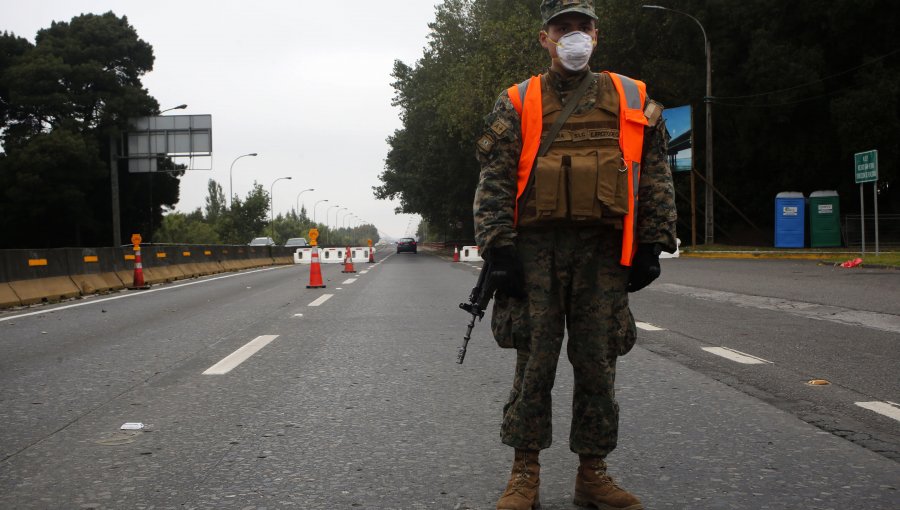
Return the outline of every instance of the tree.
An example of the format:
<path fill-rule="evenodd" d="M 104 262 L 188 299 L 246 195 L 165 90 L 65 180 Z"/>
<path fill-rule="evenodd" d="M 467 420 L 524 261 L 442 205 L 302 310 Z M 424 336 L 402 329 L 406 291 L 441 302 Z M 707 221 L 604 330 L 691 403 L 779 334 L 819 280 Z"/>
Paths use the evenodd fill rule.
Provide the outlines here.
<path fill-rule="evenodd" d="M 6 33 L 0 36 L 0 133 L 4 154 L 0 161 L 0 188 L 9 195 L 11 189 L 19 190 L 13 200 L 0 200 L 0 217 L 4 217 L 4 247 L 36 246 L 31 225 L 38 224 L 54 234 L 51 242 L 56 245 L 109 245 L 111 221 L 109 165 L 110 141 L 116 140 L 125 129 L 129 118 L 149 115 L 158 111 L 158 104 L 141 85 L 141 77 L 152 68 L 154 58 L 151 46 L 139 38 L 127 19 L 109 12 L 101 15 L 83 14 L 67 22 L 55 22 L 37 33 L 34 45 Z M 162 207 L 174 205 L 178 200 L 178 171 L 147 175 L 128 174 L 120 160 L 120 195 L 122 226 L 126 234 L 142 229 L 149 239 L 153 227 L 161 221 Z M 47 193 L 74 198 L 51 206 L 45 206 Z M 60 153 L 41 154 L 48 147 Z"/>
<path fill-rule="evenodd" d="M 771 227 L 774 196 L 780 191 L 837 189 L 846 210 L 858 210 L 858 196 L 852 175 L 853 152 L 879 149 L 879 211 L 900 213 L 900 147 L 895 138 L 900 125 L 900 53 L 891 34 L 900 21 L 900 5 L 882 0 L 711 2 L 700 0 L 677 0 L 666 5 L 692 15 L 702 22 L 712 46 L 715 171 L 715 186 L 758 226 Z M 479 171 L 474 156 L 474 141 L 483 128 L 482 119 L 502 89 L 544 69 L 548 58 L 537 42 L 539 27 L 538 2 L 523 0 L 444 0 L 437 8 L 428 44 L 415 66 L 396 61 L 393 72 L 396 106 L 400 107 L 403 126 L 388 139 L 390 147 L 375 197 L 400 200 L 399 212 L 420 214 L 428 225 L 429 238 L 453 237 L 457 219 L 465 225 L 459 235 L 471 235 L 471 205 Z M 691 19 L 675 13 L 641 8 L 641 0 L 597 3 L 599 44 L 591 63 L 592 70 L 610 69 L 648 82 L 648 95 L 668 106 L 692 105 L 696 114 L 693 152 L 696 168 L 703 170 L 705 63 L 703 35 Z M 739 214 L 717 198 L 716 217 L 717 238 L 735 242 L 771 242 L 770 234 L 747 236 L 742 232 L 749 229 Z M 675 175 L 678 196 L 688 196 L 688 179 Z M 680 218 L 690 218 L 687 199 L 679 200 Z M 689 222 L 681 222 L 681 237 L 686 239 Z"/>

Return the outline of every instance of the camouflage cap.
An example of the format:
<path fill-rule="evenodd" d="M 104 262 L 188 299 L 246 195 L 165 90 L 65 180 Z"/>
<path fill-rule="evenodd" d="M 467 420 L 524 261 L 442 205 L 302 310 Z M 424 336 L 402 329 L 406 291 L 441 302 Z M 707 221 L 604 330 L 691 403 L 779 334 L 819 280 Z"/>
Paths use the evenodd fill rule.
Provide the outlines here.
<path fill-rule="evenodd" d="M 547 24 L 551 19 L 561 14 L 573 12 L 583 14 L 594 19 L 598 19 L 594 9 L 593 0 L 542 0 L 540 7 L 543 24 Z"/>

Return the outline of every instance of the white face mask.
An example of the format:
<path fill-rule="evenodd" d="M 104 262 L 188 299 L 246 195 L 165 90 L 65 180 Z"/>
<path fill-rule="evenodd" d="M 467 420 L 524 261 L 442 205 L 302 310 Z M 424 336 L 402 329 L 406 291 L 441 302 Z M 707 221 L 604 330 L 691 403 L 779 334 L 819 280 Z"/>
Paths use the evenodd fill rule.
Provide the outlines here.
<path fill-rule="evenodd" d="M 550 41 L 557 45 L 557 54 L 561 64 L 567 71 L 577 72 L 583 70 L 587 65 L 593 49 L 595 42 L 589 34 L 579 31 L 575 31 L 567 34 L 559 39 L 559 41 L 554 41 L 548 37 Z"/>

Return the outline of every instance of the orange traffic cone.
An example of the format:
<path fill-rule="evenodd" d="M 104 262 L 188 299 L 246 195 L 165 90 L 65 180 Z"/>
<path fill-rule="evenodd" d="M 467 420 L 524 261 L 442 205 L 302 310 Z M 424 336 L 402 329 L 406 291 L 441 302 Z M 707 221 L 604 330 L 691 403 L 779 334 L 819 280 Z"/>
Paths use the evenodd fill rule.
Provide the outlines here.
<path fill-rule="evenodd" d="M 326 286 L 323 282 L 321 272 L 317 247 L 313 247 L 311 251 L 310 278 L 308 288 L 326 288 Z"/>
<path fill-rule="evenodd" d="M 455 246 L 454 249 L 453 262 L 459 262 L 460 260 L 458 246 Z"/>
<path fill-rule="evenodd" d="M 133 277 L 133 284 L 129 289 L 136 289 L 140 290 L 147 289 L 151 287 L 145 283 L 143 274 L 141 254 L 139 246 L 135 245 L 134 249 L 135 253 L 135 257 Z"/>
<path fill-rule="evenodd" d="M 357 273 L 353 265 L 352 260 L 350 247 L 348 246 L 346 249 L 345 262 L 344 260 L 345 267 L 342 273 Z"/>
<path fill-rule="evenodd" d="M 375 256 L 374 258 L 375 249 L 374 247 L 370 247 L 369 250 L 369 256 L 368 263 L 375 263 Z"/>

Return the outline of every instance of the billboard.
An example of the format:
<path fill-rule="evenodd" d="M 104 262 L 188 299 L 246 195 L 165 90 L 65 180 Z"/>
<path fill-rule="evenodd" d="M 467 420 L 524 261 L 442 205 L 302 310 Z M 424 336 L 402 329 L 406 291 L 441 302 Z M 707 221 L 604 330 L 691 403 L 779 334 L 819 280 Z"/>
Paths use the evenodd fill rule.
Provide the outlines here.
<path fill-rule="evenodd" d="M 664 109 L 663 115 L 670 138 L 668 146 L 668 153 L 670 165 L 673 172 L 689 172 L 692 167 L 692 160 L 691 105 Z"/>

